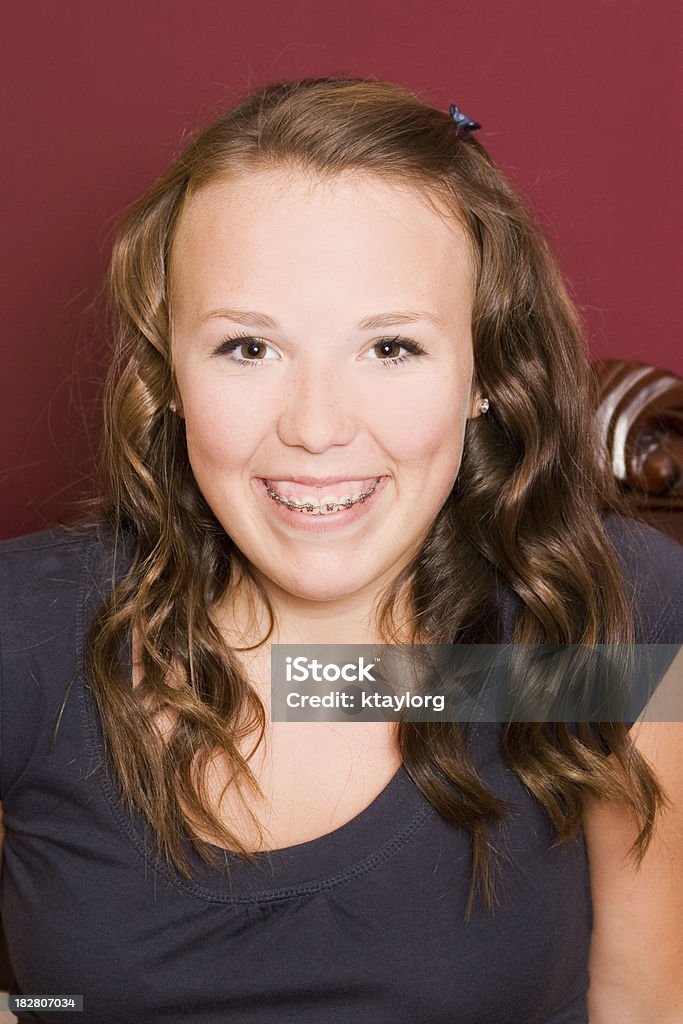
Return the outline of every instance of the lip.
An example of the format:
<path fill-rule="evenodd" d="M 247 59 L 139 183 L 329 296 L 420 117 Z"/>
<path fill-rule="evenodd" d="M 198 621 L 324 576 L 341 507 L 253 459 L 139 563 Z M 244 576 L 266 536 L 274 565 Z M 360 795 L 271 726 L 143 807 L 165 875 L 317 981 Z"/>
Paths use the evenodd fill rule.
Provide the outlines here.
<path fill-rule="evenodd" d="M 363 502 L 358 502 L 348 508 L 324 515 L 312 515 L 290 509 L 285 505 L 276 502 L 268 495 L 266 478 L 254 478 L 253 483 L 256 491 L 262 498 L 269 520 L 286 528 L 288 533 L 293 532 L 298 534 L 323 535 L 352 531 L 354 527 L 361 528 L 362 521 L 371 516 L 375 506 L 380 504 L 389 479 L 388 475 L 378 475 L 381 481 L 371 496 Z"/>
<path fill-rule="evenodd" d="M 260 478 L 256 479 L 285 483 L 289 482 L 305 486 L 320 487 L 342 483 L 361 481 L 361 482 L 368 481 L 372 482 L 384 474 L 375 473 L 375 474 L 341 476 L 317 478 L 310 476 L 291 476 Z"/>

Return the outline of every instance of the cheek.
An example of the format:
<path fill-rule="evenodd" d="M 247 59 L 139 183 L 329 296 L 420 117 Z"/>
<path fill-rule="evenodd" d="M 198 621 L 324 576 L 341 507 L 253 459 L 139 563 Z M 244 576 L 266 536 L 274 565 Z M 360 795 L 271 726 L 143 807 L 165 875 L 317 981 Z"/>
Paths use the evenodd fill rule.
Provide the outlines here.
<path fill-rule="evenodd" d="M 210 401 L 207 397 L 193 396 L 188 400 L 184 398 L 183 407 L 188 454 L 192 466 L 196 473 L 201 467 L 206 470 L 217 469 L 224 471 L 243 466 L 255 446 L 255 433 L 253 420 L 238 403 L 223 396 L 220 400 Z"/>
<path fill-rule="evenodd" d="M 427 386 L 414 387 L 401 406 L 405 411 L 401 414 L 394 403 L 391 409 L 379 405 L 377 409 L 378 419 L 389 450 L 398 465 L 408 466 L 425 475 L 450 474 L 453 479 L 461 459 L 468 408 L 469 392 L 462 383 L 444 375 L 441 379 L 432 378 Z"/>

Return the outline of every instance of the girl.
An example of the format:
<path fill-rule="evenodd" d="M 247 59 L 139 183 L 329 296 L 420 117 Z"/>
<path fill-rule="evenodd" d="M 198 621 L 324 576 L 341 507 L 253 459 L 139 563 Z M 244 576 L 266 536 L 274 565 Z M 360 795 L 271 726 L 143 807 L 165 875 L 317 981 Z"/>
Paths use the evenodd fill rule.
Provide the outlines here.
<path fill-rule="evenodd" d="M 1 910 L 19 995 L 81 995 L 85 1020 L 104 1022 L 372 1022 L 600 1024 L 681 1020 L 683 941 L 683 815 L 681 729 L 676 722 L 627 724 L 412 722 L 279 722 L 270 717 L 271 644 L 678 644 L 683 632 L 683 550 L 628 515 L 595 445 L 592 422 L 596 396 L 577 316 L 540 230 L 473 133 L 479 126 L 454 107 L 446 114 L 400 87 L 371 80 L 319 79 L 268 85 L 206 127 L 127 214 L 115 242 L 109 278 L 118 340 L 107 389 L 101 500 L 80 523 L 2 544 L 3 717 L 0 786 L 6 828 Z M 48 1015 L 26 1003 L 19 1021 L 83 1020 L 67 1009 Z"/>

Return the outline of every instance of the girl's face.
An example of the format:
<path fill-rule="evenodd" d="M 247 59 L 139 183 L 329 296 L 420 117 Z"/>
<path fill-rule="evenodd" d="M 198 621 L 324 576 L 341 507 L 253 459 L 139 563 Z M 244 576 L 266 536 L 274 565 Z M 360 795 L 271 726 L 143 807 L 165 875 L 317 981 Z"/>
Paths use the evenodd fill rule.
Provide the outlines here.
<path fill-rule="evenodd" d="M 329 181 L 282 169 L 257 172 L 207 186 L 189 201 L 180 217 L 171 260 L 172 351 L 190 462 L 197 484 L 221 525 L 272 589 L 283 598 L 326 602 L 374 596 L 416 553 L 453 486 L 460 465 L 466 420 L 477 415 L 471 333 L 473 279 L 465 231 L 453 217 L 441 217 L 422 203 L 416 191 L 386 183 L 373 176 L 346 175 Z M 315 505 L 315 513 L 288 508 L 284 501 Z"/>

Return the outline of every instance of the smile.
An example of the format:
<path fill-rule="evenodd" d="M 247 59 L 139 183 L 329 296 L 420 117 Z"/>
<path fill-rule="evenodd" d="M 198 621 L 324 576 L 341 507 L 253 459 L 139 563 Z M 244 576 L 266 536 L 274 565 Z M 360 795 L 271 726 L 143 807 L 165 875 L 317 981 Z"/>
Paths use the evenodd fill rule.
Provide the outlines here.
<path fill-rule="evenodd" d="M 347 494 L 340 496 L 329 494 L 318 501 L 311 495 L 306 495 L 300 500 L 278 493 L 268 480 L 264 480 L 266 492 L 271 500 L 292 510 L 315 516 L 325 516 L 351 507 L 368 499 L 375 491 L 383 478 L 378 476 L 369 488 L 353 495 Z"/>

